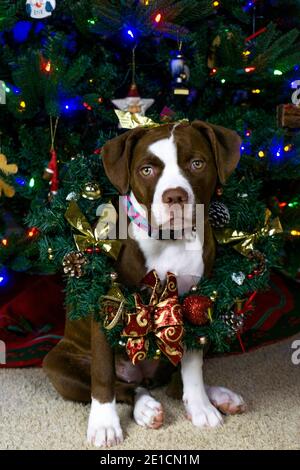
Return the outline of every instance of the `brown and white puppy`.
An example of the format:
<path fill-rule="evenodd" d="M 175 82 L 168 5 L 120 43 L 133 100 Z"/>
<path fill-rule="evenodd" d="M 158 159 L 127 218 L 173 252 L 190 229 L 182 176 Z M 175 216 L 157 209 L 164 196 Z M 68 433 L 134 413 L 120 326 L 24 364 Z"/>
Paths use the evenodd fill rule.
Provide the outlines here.
<path fill-rule="evenodd" d="M 184 225 L 194 225 L 196 203 L 204 205 L 204 239 L 197 232 L 193 237 L 171 240 L 162 240 L 151 237 L 135 224 L 131 224 L 131 237 L 126 240 L 116 265 L 121 282 L 135 288 L 146 273 L 154 268 L 162 281 L 169 270 L 177 276 L 180 295 L 188 291 L 204 274 L 208 276 L 214 264 L 215 246 L 211 228 L 208 221 L 208 207 L 218 181 L 224 184 L 239 162 L 240 148 L 240 139 L 236 133 L 228 129 L 199 121 L 189 124 L 170 124 L 151 129 L 137 128 L 111 140 L 104 146 L 103 153 L 104 168 L 109 179 L 122 195 L 129 193 L 136 210 L 160 227 L 170 224 L 173 229 L 182 217 L 180 209 L 187 204 L 190 209 L 185 214 Z M 98 446 L 111 446 L 123 441 L 123 436 L 116 408 L 116 399 L 124 400 L 124 389 L 116 379 L 113 352 L 108 344 L 105 335 L 94 320 L 67 323 L 65 337 L 46 357 L 44 368 L 58 391 L 66 398 L 84 401 L 92 400 L 88 429 L 88 441 Z M 197 427 L 215 427 L 223 422 L 218 408 L 227 414 L 244 411 L 244 403 L 241 397 L 226 389 L 219 387 L 206 387 L 203 382 L 202 370 L 203 356 L 201 351 L 185 351 L 181 364 L 181 375 L 183 387 L 183 399 L 189 420 Z M 150 361 L 144 361 L 135 367 L 123 358 L 117 363 L 117 376 L 131 383 L 126 389 L 131 391 L 134 407 L 133 414 L 137 424 L 152 428 L 160 427 L 163 422 L 163 408 L 149 393 L 146 388 L 140 386 L 148 378 L 166 379 L 165 369 L 157 360 L 154 367 Z"/>

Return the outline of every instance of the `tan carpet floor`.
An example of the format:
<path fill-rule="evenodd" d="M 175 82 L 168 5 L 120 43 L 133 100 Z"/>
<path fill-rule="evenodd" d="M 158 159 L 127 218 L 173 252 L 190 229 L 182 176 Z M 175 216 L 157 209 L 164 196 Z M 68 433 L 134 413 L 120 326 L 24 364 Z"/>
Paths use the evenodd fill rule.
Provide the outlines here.
<path fill-rule="evenodd" d="M 207 384 L 224 385 L 240 392 L 248 403 L 249 409 L 245 415 L 226 417 L 224 427 L 212 430 L 200 430 L 195 428 L 185 419 L 183 404 L 179 401 L 173 401 L 166 397 L 163 389 L 155 391 L 154 396 L 162 402 L 166 411 L 166 422 L 163 428 L 156 430 L 145 430 L 136 425 L 131 418 L 130 406 L 118 405 L 122 424 L 126 439 L 123 444 L 115 449 L 173 450 L 178 449 L 300 449 L 300 365 L 293 365 L 291 361 L 291 351 L 292 338 L 282 343 L 266 347 L 256 351 L 242 355 L 211 359 L 206 362 L 205 373 Z M 54 390 L 41 369 L 0 369 L 0 449 L 87 449 L 85 438 L 89 406 L 64 401 Z"/>

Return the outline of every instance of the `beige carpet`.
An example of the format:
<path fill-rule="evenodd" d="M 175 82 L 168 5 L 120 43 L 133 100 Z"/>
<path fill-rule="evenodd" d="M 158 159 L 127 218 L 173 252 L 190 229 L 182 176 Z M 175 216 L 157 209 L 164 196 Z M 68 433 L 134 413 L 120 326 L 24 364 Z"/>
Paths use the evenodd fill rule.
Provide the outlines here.
<path fill-rule="evenodd" d="M 152 449 L 156 450 L 191 449 L 300 449 L 300 365 L 293 365 L 291 361 L 291 339 L 283 343 L 267 347 L 245 355 L 207 360 L 205 372 L 207 383 L 227 386 L 241 393 L 249 405 L 249 411 L 244 415 L 225 417 L 225 426 L 214 430 L 200 430 L 195 428 L 185 419 L 183 405 L 178 401 L 172 401 L 166 397 L 163 390 L 158 390 L 153 394 L 165 405 L 166 415 L 166 425 L 159 430 L 145 430 L 136 425 L 130 417 L 130 407 L 123 405 L 119 405 L 121 421 L 126 438 L 123 444 L 115 449 Z M 67 402 L 58 396 L 40 369 L 29 369 L 7 370 L 1 369 L 0 374 L 0 449 L 86 449 L 85 437 L 89 406 Z"/>

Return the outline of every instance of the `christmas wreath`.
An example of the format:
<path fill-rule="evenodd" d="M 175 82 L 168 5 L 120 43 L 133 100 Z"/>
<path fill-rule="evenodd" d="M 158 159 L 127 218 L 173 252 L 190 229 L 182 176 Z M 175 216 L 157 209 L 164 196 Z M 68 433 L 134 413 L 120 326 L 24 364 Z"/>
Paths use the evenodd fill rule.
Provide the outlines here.
<path fill-rule="evenodd" d="M 166 286 L 161 286 L 157 274 L 150 272 L 143 281 L 149 290 L 142 289 L 143 285 L 132 291 L 117 282 L 114 264 L 121 246 L 120 240 L 106 240 L 105 227 L 99 207 L 110 207 L 115 191 L 105 177 L 98 154 L 87 157 L 79 156 L 67 164 L 63 175 L 64 183 L 45 211 L 45 219 L 43 224 L 39 214 L 36 220 L 43 235 L 39 239 L 41 258 L 48 258 L 49 268 L 54 271 L 63 268 L 66 278 L 66 301 L 69 317 L 72 321 L 92 314 L 104 330 L 112 347 L 125 349 L 133 362 L 145 358 L 167 357 L 173 364 L 180 360 L 182 348 L 203 348 L 207 343 L 216 352 L 230 351 L 230 341 L 237 336 L 243 349 L 242 335 L 244 322 L 253 309 L 256 292 L 267 288 L 271 268 L 279 265 L 282 228 L 279 221 L 258 197 L 260 193 L 260 182 L 236 173 L 212 203 L 209 214 L 217 242 L 217 256 L 211 277 L 202 279 L 185 296 L 178 296 L 176 288 L 176 277 L 169 272 Z M 98 181 L 82 181 L 82 173 L 88 178 L 91 173 L 101 175 Z M 35 223 L 35 215 L 31 213 L 31 223 Z M 161 319 L 162 304 L 165 308 Z"/>

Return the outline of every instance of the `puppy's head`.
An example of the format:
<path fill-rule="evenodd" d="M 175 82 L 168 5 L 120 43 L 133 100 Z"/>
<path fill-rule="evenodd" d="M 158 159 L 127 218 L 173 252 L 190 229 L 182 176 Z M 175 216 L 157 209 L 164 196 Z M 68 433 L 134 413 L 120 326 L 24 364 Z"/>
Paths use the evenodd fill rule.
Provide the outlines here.
<path fill-rule="evenodd" d="M 171 124 L 149 129 L 139 127 L 123 134 L 107 142 L 103 149 L 103 162 L 106 173 L 111 182 L 121 194 L 126 194 L 128 190 L 132 190 L 137 200 L 148 209 L 148 214 L 152 213 L 157 225 L 162 226 L 169 223 L 173 224 L 176 217 L 181 219 L 184 211 L 184 218 L 191 219 L 194 205 L 203 204 L 207 208 L 214 192 L 217 182 L 224 184 L 237 165 L 240 157 L 240 138 L 235 132 L 225 128 L 200 121 L 195 121 L 190 124 Z M 183 206 L 188 208 L 182 211 Z"/>

